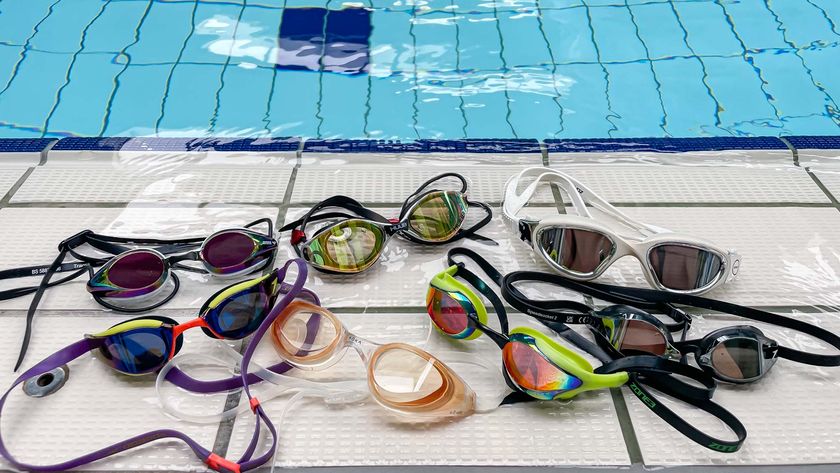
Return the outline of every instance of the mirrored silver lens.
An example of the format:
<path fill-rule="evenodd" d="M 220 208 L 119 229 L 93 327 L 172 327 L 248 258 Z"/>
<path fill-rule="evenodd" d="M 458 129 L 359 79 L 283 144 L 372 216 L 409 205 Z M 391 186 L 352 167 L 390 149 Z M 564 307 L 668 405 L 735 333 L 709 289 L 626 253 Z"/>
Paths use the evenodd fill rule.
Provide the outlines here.
<path fill-rule="evenodd" d="M 723 265 L 721 258 L 717 255 L 709 251 L 693 247 L 673 244 L 665 244 L 653 248 L 649 254 L 650 265 L 659 282 L 666 288 L 676 290 L 692 290 L 704 288 L 713 283 L 720 275 Z"/>
<path fill-rule="evenodd" d="M 762 363 L 762 354 L 760 341 L 752 338 L 739 337 L 725 340 L 715 346 L 710 353 L 710 362 L 715 371 L 725 377 L 737 380 L 747 380 L 755 378 L 761 375 Z"/>
<path fill-rule="evenodd" d="M 611 240 L 605 235 L 593 231 L 569 228 L 554 227 L 541 230 L 539 234 L 537 243 L 546 256 L 563 268 L 570 271 L 583 274 L 593 273 L 602 263 L 612 255 L 614 246 Z"/>

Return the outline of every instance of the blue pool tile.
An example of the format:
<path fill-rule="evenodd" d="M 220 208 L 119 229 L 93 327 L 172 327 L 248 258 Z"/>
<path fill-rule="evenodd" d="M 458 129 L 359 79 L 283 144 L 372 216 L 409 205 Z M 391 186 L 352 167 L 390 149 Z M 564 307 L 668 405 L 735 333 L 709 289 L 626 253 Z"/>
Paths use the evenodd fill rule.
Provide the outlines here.
<path fill-rule="evenodd" d="M 42 139 L 34 138 L 35 139 L 15 138 L 0 138 L 0 153 L 36 153 L 42 151 L 54 140 L 46 138 Z"/>
<path fill-rule="evenodd" d="M 371 11 L 365 8 L 343 8 L 339 10 L 329 10 L 326 17 L 324 55 L 321 61 L 321 66 L 324 71 L 346 74 L 360 74 L 368 72 L 369 60 L 369 44 L 372 26 L 371 21 Z"/>
<path fill-rule="evenodd" d="M 595 41 L 599 48 L 602 62 L 619 62 L 636 61 L 647 57 L 643 45 L 637 35 L 628 7 L 616 7 L 591 8 L 590 13 L 592 20 L 592 26 L 595 32 Z"/>
<path fill-rule="evenodd" d="M 510 138 L 517 137 L 516 131 L 510 121 L 510 104 L 505 94 L 507 90 L 507 82 L 503 74 L 496 72 L 482 72 L 470 74 L 464 82 L 463 88 L 464 110 L 466 117 L 466 123 L 467 136 L 482 138 Z M 529 136 L 527 130 L 523 130 L 524 136 Z"/>
<path fill-rule="evenodd" d="M 747 47 L 752 50 L 771 48 L 775 49 L 788 47 L 784 40 L 772 13 L 766 8 L 765 0 L 741 0 L 737 2 L 725 3 L 725 9 L 736 27 L 736 31 Z"/>
<path fill-rule="evenodd" d="M 215 95 L 220 86 L 220 75 L 222 68 L 214 65 L 179 64 L 172 72 L 172 77 L 165 102 L 159 100 L 163 109 L 160 124 L 160 130 L 179 130 L 181 136 L 200 136 L 207 131 L 216 104 Z M 202 77 L 201 81 L 195 81 L 196 77 Z"/>
<path fill-rule="evenodd" d="M 822 136 L 808 135 L 810 136 L 789 136 L 785 137 L 787 141 L 797 149 L 840 149 L 840 135 Z"/>
<path fill-rule="evenodd" d="M 97 54 L 93 55 L 79 55 L 69 75 L 69 81 L 62 91 L 60 99 L 50 120 L 48 131 L 57 132 L 71 132 L 82 135 L 95 136 L 101 132 L 103 116 L 113 85 L 115 78 L 123 66 L 112 62 L 111 57 L 104 55 Z M 84 109 L 87 113 L 78 113 Z"/>
<path fill-rule="evenodd" d="M 277 47 L 277 41 L 282 14 L 280 10 L 274 9 L 254 7 L 249 3 L 242 15 L 239 27 L 236 34 L 236 46 L 231 53 L 230 64 L 254 64 L 272 69 L 276 63 Z"/>
<path fill-rule="evenodd" d="M 649 51 L 651 58 L 664 58 L 678 56 L 688 56 L 692 54 L 685 41 L 685 33 L 670 3 L 644 3 L 630 7 L 632 14 L 639 29 L 639 35 Z"/>
<path fill-rule="evenodd" d="M 822 23 L 828 24 L 830 29 L 836 34 L 840 34 L 840 2 L 833 0 L 810 0 L 809 4 L 815 8 L 822 18 L 818 21 Z"/>
<path fill-rule="evenodd" d="M 592 37 L 592 32 L 586 8 L 572 8 L 559 10 L 543 10 L 543 29 L 548 39 L 556 61 L 562 63 L 582 62 L 593 63 L 597 62 L 597 52 Z"/>
<path fill-rule="evenodd" d="M 660 90 L 667 115 L 668 131 L 674 136 L 682 137 L 689 136 L 720 135 L 728 133 L 717 125 L 716 113 L 720 114 L 723 107 L 715 96 L 715 89 L 710 93 L 703 81 L 703 68 L 701 62 L 696 58 L 690 59 L 679 58 L 671 60 L 656 61 L 653 66 L 661 86 Z"/>
<path fill-rule="evenodd" d="M 609 121 L 614 113 L 609 111 L 606 95 L 606 81 L 600 65 L 594 64 L 559 65 L 555 76 L 560 88 L 561 94 L 559 100 L 564 109 L 563 118 L 563 130 L 559 137 L 578 137 L 609 136 L 610 129 L 614 128 Z"/>
<path fill-rule="evenodd" d="M 778 120 L 766 94 L 761 89 L 761 82 L 757 73 L 749 64 L 739 57 L 731 58 L 704 58 L 709 77 L 710 87 L 714 90 L 722 108 L 720 115 L 724 128 L 733 130 L 748 122 L 758 126 L 762 123 L 770 123 Z M 739 83 L 739 88 L 727 87 L 731 83 Z"/>
<path fill-rule="evenodd" d="M 462 19 L 458 20 L 460 43 L 459 51 L 462 70 L 468 71 L 473 70 L 498 70 L 502 67 L 501 52 L 502 51 L 496 17 L 492 14 L 482 14 L 480 15 L 464 15 Z"/>
<path fill-rule="evenodd" d="M 154 134 L 154 127 L 160 112 L 161 101 L 164 93 L 165 82 L 171 68 L 167 65 L 154 65 L 150 66 L 129 66 L 119 78 L 118 86 L 114 94 L 110 109 L 110 114 L 103 135 L 108 136 L 125 136 Z"/>
<path fill-rule="evenodd" d="M 552 63 L 551 55 L 548 49 L 548 40 L 544 34 L 545 26 L 535 10 L 524 13 L 505 11 L 498 14 L 500 28 L 505 48 L 503 55 L 508 68 L 545 66 Z"/>
<path fill-rule="evenodd" d="M 616 93 L 611 95 L 611 103 L 616 116 L 612 121 L 618 126 L 619 130 L 610 136 L 617 137 L 632 137 L 641 136 L 653 130 L 657 131 L 656 135 L 664 135 L 667 131 L 667 120 L 657 92 L 657 86 L 650 65 L 646 63 L 632 63 L 628 64 L 610 64 L 606 66 L 610 74 L 610 82 L 611 90 L 621 91 L 632 90 L 633 94 Z"/>
<path fill-rule="evenodd" d="M 424 152 L 428 151 L 428 145 L 424 143 L 410 141 L 406 142 L 383 140 L 319 140 L 305 140 L 304 145 L 303 152 L 358 153 L 391 153 L 414 152 Z"/>
<path fill-rule="evenodd" d="M 456 48 L 460 26 L 458 17 L 449 12 L 435 12 L 428 14 L 418 15 L 413 24 L 412 33 L 418 45 L 416 52 L 416 63 L 419 71 L 453 71 L 458 69 L 458 52 Z M 398 13 L 390 13 L 390 15 L 403 15 Z"/>
<path fill-rule="evenodd" d="M 89 137 L 87 138 L 77 137 L 65 138 L 60 140 L 53 146 L 52 150 L 59 151 L 74 151 L 83 150 L 106 151 L 118 151 L 132 138 L 126 137 L 109 137 L 101 138 Z"/>
<path fill-rule="evenodd" d="M 31 43 L 33 48 L 45 51 L 56 52 L 74 52 L 78 49 L 82 39 L 82 33 L 86 26 L 101 20 L 100 9 L 108 9 L 108 4 L 101 2 L 60 2 L 53 7 L 53 12 L 42 24 L 37 34 L 33 36 Z"/>
<path fill-rule="evenodd" d="M 406 71 L 414 73 L 414 55 L 413 40 L 411 34 L 411 15 L 406 13 L 375 10 L 371 16 L 375 25 L 371 35 L 371 75 L 388 75 L 396 71 Z"/>
<path fill-rule="evenodd" d="M 837 38 L 835 32 L 831 30 L 831 25 L 820 10 L 815 8 L 806 8 L 798 2 L 791 2 L 778 1 L 767 3 L 765 6 L 777 19 L 781 24 L 780 28 L 784 30 L 786 40 L 797 47 L 806 47 L 816 41 L 826 38 Z"/>
<path fill-rule="evenodd" d="M 372 137 L 383 139 L 398 139 L 406 137 L 419 138 L 419 133 L 415 131 L 414 120 L 416 116 L 415 85 L 413 78 L 402 74 L 397 74 L 388 76 L 371 76 L 371 109 L 366 121 L 368 134 Z"/>
<path fill-rule="evenodd" d="M 64 82 L 66 72 L 71 61 L 71 56 L 66 54 L 53 54 L 29 50 L 20 65 L 16 76 L 7 78 L 9 88 L 0 97 L 0 121 L 30 127 L 42 127 L 47 116 L 52 108 L 56 92 Z"/>
<path fill-rule="evenodd" d="M 773 137 L 716 137 L 694 138 L 641 138 L 615 139 L 579 139 L 545 140 L 548 152 L 673 152 L 720 151 L 725 150 L 784 150 L 788 148 L 780 139 Z"/>
<path fill-rule="evenodd" d="M 817 85 L 819 92 L 823 97 L 823 106 L 818 110 L 813 111 L 817 113 L 830 113 L 836 122 L 840 122 L 840 99 L 836 91 L 840 90 L 840 76 L 837 72 L 837 64 L 840 64 L 840 48 L 836 47 L 830 49 L 820 50 L 805 50 L 798 52 L 805 64 L 799 67 L 802 72 L 808 75 Z"/>
<path fill-rule="evenodd" d="M 545 14 L 545 10 L 554 9 L 561 9 L 577 7 L 583 7 L 583 0 L 543 0 L 538 3 Z"/>
<path fill-rule="evenodd" d="M 33 0 L 22 2 L 4 2 L 0 3 L 0 32 L 2 32 L 2 40 L 14 45 L 22 45 L 35 33 L 34 29 L 38 23 L 53 15 L 50 11 L 50 5 L 56 2 L 54 0 Z"/>
<path fill-rule="evenodd" d="M 324 53 L 324 28 L 327 14 L 327 10 L 322 8 L 288 8 L 284 10 L 280 28 L 279 51 L 276 64 L 280 69 L 320 71 L 321 66 L 321 59 Z"/>
<path fill-rule="evenodd" d="M 149 12 L 143 24 L 139 30 L 140 41 L 129 49 L 133 64 L 151 64 L 172 63 L 176 61 L 182 48 L 192 29 L 192 13 L 195 5 L 191 3 L 171 3 L 155 2 Z"/>
<path fill-rule="evenodd" d="M 97 21 L 89 27 L 85 40 L 85 52 L 109 52 L 116 53 L 134 41 L 137 28 L 147 10 L 151 12 L 152 2 L 144 2 L 127 1 L 123 2 L 111 2 Z"/>
<path fill-rule="evenodd" d="M 230 152 L 274 152 L 278 151 L 293 152 L 299 148 L 300 139 L 296 138 L 198 138 L 133 138 L 123 143 L 119 149 L 125 151 L 207 151 Z"/>
<path fill-rule="evenodd" d="M 238 32 L 237 23 L 240 13 L 244 13 L 244 6 L 240 5 L 216 3 L 208 3 L 201 1 L 198 5 L 195 15 L 195 29 L 193 35 L 186 42 L 181 61 L 186 62 L 204 64 L 223 64 L 232 48 L 234 39 L 234 31 Z"/>
<path fill-rule="evenodd" d="M 742 49 L 735 35 L 726 20 L 723 8 L 718 4 L 711 2 L 674 2 L 675 6 L 681 21 L 688 33 L 688 43 L 694 50 L 696 54 L 703 56 L 728 56 L 742 53 Z"/>
<path fill-rule="evenodd" d="M 368 82 L 367 75 L 344 75 L 324 73 L 321 79 L 322 98 L 320 102 L 319 116 L 323 118 L 320 124 L 320 136 L 327 137 L 352 138 L 365 138 L 365 116 L 367 112 Z"/>
<path fill-rule="evenodd" d="M 427 141 L 423 143 L 429 152 L 452 152 L 483 153 L 538 153 L 541 151 L 539 143 L 536 139 L 464 139 L 462 140 L 439 140 Z"/>
<path fill-rule="evenodd" d="M 813 86 L 807 72 L 803 67 L 800 58 L 791 53 L 778 54 L 768 52 L 753 56 L 756 66 L 761 69 L 765 79 L 768 83 L 765 87 L 771 97 L 771 101 L 783 117 L 803 116 L 824 108 L 826 96 Z"/>
<path fill-rule="evenodd" d="M 318 102 L 321 98 L 318 72 L 286 70 L 277 70 L 274 82 L 274 91 L 269 103 L 269 127 L 272 131 L 272 135 L 290 135 L 315 138 L 320 121 L 317 115 Z"/>
<path fill-rule="evenodd" d="M 240 65 L 230 65 L 224 73 L 224 85 L 218 92 L 219 97 L 218 104 L 214 103 L 214 109 L 215 119 L 210 130 L 212 135 L 240 135 L 268 133 L 266 119 L 268 100 L 274 75 L 274 69 L 252 68 L 247 68 Z"/>

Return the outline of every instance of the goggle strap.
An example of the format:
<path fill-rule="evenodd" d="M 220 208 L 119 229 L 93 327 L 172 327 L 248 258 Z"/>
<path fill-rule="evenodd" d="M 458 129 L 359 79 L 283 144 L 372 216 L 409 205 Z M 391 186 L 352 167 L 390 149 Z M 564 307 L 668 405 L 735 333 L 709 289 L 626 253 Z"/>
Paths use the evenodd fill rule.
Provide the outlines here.
<path fill-rule="evenodd" d="M 451 173 L 444 173 L 431 178 L 422 184 L 406 199 L 401 207 L 400 218 L 404 217 L 407 210 L 418 201 L 422 198 L 421 192 L 423 195 L 434 191 L 422 192 L 433 183 L 448 177 L 456 177 L 461 183 L 461 188 L 458 192 L 465 193 L 467 190 L 467 182 L 465 177 L 461 174 L 449 172 Z"/>
<path fill-rule="evenodd" d="M 631 297 L 636 300 L 644 300 L 650 303 L 664 303 L 684 305 L 729 314 L 794 330 L 815 338 L 831 346 L 840 352 L 840 336 L 819 327 L 803 321 L 753 308 L 693 295 L 639 288 L 629 288 L 616 286 L 600 285 L 609 289 L 610 293 L 623 297 Z M 776 355 L 800 363 L 818 366 L 840 366 L 840 355 L 827 355 L 805 352 L 790 348 L 780 346 Z M 598 285 L 591 283 L 586 283 L 590 285 Z"/>
<path fill-rule="evenodd" d="M 737 417 L 721 406 L 710 400 L 697 399 L 689 397 L 681 400 L 714 416 L 724 423 L 735 433 L 737 440 L 733 441 L 719 439 L 702 432 L 663 404 L 645 388 L 639 376 L 631 373 L 628 386 L 635 395 L 654 413 L 685 436 L 698 444 L 715 451 L 726 453 L 734 453 L 740 449 L 747 436 L 746 428 Z M 644 379 L 644 383 L 666 394 L 679 397 L 678 393 L 672 392 L 669 385 L 673 379 L 653 376 Z"/>
<path fill-rule="evenodd" d="M 607 374 L 625 371 L 645 377 L 667 377 L 670 392 L 680 399 L 691 398 L 701 400 L 707 400 L 711 399 L 716 388 L 716 383 L 713 377 L 701 369 L 685 364 L 650 355 L 623 357 L 609 362 L 595 369 L 596 374 Z M 674 376 L 675 375 L 690 379 L 702 385 L 702 387 L 688 383 Z"/>

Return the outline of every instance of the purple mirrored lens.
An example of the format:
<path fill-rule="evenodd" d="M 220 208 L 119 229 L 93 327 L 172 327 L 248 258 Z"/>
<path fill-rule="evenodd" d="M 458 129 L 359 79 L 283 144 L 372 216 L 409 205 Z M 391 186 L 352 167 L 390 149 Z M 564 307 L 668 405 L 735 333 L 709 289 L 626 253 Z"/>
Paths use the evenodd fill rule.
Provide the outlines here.
<path fill-rule="evenodd" d="M 652 249 L 649 256 L 652 269 L 661 284 L 668 289 L 681 290 L 691 290 L 703 288 L 714 282 L 721 273 L 722 261 L 720 257 L 709 251 L 687 246 L 664 244 Z"/>
<path fill-rule="evenodd" d="M 242 265 L 248 261 L 254 253 L 257 243 L 249 236 L 243 232 L 235 231 L 229 231 L 218 234 L 207 240 L 202 251 L 202 257 L 205 262 L 212 267 L 220 270 L 237 267 L 232 272 L 245 268 Z"/>
<path fill-rule="evenodd" d="M 577 273 L 586 274 L 592 273 L 600 266 L 602 262 L 610 257 L 613 252 L 613 243 L 607 236 L 597 232 L 579 229 L 555 227 L 542 230 L 539 235 L 538 242 L 540 247 L 549 258 L 563 268 Z"/>
<path fill-rule="evenodd" d="M 138 251 L 118 257 L 107 270 L 107 278 L 114 285 L 123 289 L 141 289 L 152 285 L 158 281 L 163 276 L 165 269 L 165 264 L 162 258 L 158 254 L 147 251 Z"/>

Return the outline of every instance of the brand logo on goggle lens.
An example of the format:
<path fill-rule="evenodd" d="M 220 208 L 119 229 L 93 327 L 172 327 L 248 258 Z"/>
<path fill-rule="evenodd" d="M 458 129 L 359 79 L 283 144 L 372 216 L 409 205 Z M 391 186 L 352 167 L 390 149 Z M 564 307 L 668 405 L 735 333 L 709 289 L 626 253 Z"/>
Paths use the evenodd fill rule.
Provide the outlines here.
<path fill-rule="evenodd" d="M 655 408 L 657 404 L 640 389 L 634 382 L 628 385 L 635 395 L 647 405 L 651 408 Z"/>

